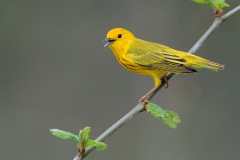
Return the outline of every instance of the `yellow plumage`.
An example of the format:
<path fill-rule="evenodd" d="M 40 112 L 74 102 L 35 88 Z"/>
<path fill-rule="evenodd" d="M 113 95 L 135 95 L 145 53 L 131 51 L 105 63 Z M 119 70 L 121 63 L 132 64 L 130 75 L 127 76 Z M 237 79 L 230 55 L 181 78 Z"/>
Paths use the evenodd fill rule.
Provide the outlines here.
<path fill-rule="evenodd" d="M 111 30 L 107 34 L 107 40 L 106 38 L 107 44 L 104 46 L 109 46 L 112 51 L 120 64 L 125 68 L 130 71 L 140 74 L 151 76 L 153 77 L 155 83 L 155 87 L 146 95 L 141 99 L 141 101 L 145 99 L 153 90 L 159 86 L 161 82 L 159 76 L 165 75 L 169 72 L 180 74 L 178 73 L 191 73 L 198 72 L 194 69 L 188 67 L 191 66 L 198 68 L 207 68 L 213 70 L 223 70 L 224 66 L 186 52 L 178 51 L 164 45 L 159 44 L 146 41 L 137 38 L 129 31 L 125 29 L 121 28 L 116 28 Z"/>

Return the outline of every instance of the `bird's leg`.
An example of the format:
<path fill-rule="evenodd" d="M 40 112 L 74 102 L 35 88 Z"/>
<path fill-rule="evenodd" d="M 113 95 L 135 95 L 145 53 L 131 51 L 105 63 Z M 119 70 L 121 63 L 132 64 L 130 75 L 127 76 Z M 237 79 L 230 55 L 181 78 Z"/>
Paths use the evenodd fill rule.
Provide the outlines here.
<path fill-rule="evenodd" d="M 138 101 L 138 103 L 145 102 L 145 107 L 148 102 L 147 98 L 160 86 L 161 82 L 158 76 L 159 75 L 152 74 L 154 75 L 150 75 L 153 77 L 155 84 L 155 86 L 146 94 Z M 169 87 L 168 86 L 168 82 L 166 76 L 168 75 L 166 74 L 164 75 L 163 75 L 161 79 L 165 82 L 165 88 Z"/>
<path fill-rule="evenodd" d="M 152 89 L 139 100 L 138 103 L 144 102 L 148 102 L 146 98 L 158 87 L 153 87 Z"/>
<path fill-rule="evenodd" d="M 168 88 L 169 84 L 167 78 L 166 79 L 167 74 L 163 75 L 161 79 L 165 82 L 165 83 L 164 87 L 167 88 Z"/>

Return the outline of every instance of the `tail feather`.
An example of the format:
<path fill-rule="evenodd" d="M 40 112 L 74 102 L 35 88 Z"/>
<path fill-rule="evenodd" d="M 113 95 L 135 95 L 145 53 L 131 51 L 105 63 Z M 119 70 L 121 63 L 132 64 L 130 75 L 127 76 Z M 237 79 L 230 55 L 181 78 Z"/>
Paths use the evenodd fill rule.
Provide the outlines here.
<path fill-rule="evenodd" d="M 192 66 L 196 68 L 206 68 L 217 72 L 219 70 L 224 70 L 224 65 L 213 62 L 203 58 L 197 56 L 192 54 L 186 54 L 184 58 L 188 59 L 187 60 L 187 66 Z"/>
<path fill-rule="evenodd" d="M 216 72 L 219 70 L 224 70 L 224 65 L 219 64 L 211 61 L 205 60 L 195 65 L 193 65 L 193 67 L 200 68 L 206 68 L 212 70 Z"/>
<path fill-rule="evenodd" d="M 200 57 L 192 54 L 180 51 L 178 51 L 174 50 L 174 55 L 178 56 L 179 57 L 183 58 L 182 62 L 180 63 L 187 67 L 191 66 L 197 68 L 206 68 L 217 72 L 219 70 L 224 70 L 224 65 L 216 63 Z M 172 49 L 171 52 L 173 52 Z"/>

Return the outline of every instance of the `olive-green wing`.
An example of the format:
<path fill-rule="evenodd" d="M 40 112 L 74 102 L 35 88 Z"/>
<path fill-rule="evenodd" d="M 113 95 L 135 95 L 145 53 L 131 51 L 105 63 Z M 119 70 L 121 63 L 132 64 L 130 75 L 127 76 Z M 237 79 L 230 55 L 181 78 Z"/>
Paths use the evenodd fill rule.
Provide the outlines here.
<path fill-rule="evenodd" d="M 144 69 L 161 70 L 168 72 L 177 73 L 187 73 L 196 72 L 196 71 L 192 69 L 185 66 L 184 65 L 185 59 L 170 53 L 169 52 L 171 49 L 169 47 L 162 45 L 145 41 L 139 39 L 133 43 L 129 48 L 127 52 L 127 55 L 129 59 L 131 59 L 134 63 L 146 68 Z"/>

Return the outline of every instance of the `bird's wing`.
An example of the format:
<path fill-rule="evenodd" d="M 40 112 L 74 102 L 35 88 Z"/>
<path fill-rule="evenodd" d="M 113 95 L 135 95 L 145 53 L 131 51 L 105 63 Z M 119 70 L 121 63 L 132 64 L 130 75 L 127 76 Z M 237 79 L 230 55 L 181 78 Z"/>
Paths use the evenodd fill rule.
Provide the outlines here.
<path fill-rule="evenodd" d="M 185 66 L 184 64 L 186 60 L 178 56 L 171 53 L 170 54 L 171 48 L 168 47 L 163 45 L 162 45 L 141 40 L 138 40 L 136 44 L 136 41 L 135 44 L 131 45 L 128 50 L 127 53 L 128 58 L 132 60 L 134 63 L 144 67 L 147 69 L 158 70 L 162 70 L 167 72 L 178 73 L 185 73 L 196 72 L 196 71 L 192 69 Z M 177 50 L 172 50 L 175 51 Z"/>

